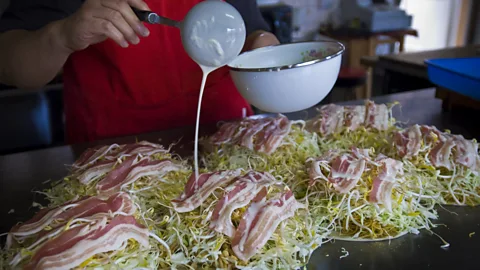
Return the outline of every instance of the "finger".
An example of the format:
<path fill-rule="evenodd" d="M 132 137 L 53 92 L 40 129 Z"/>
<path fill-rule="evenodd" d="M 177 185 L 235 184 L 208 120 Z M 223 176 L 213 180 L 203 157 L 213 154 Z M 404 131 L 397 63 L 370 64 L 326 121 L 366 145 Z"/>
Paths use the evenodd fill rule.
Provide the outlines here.
<path fill-rule="evenodd" d="M 127 41 L 133 44 L 138 44 L 140 41 L 140 39 L 132 28 L 127 22 L 119 11 L 109 8 L 105 6 L 103 9 L 100 9 L 95 12 L 94 17 L 109 21 L 114 27 L 120 31 Z"/>
<path fill-rule="evenodd" d="M 96 21 L 98 21 L 97 30 L 100 34 L 104 35 L 109 38 L 116 42 L 119 45 L 124 48 L 128 48 L 129 44 L 122 33 L 108 20 L 100 19 Z"/>
<path fill-rule="evenodd" d="M 104 6 L 116 11 L 120 13 L 124 19 L 135 32 L 137 34 L 145 37 L 149 35 L 149 30 L 145 26 L 138 18 L 132 10 L 131 6 L 135 5 L 134 7 L 141 6 L 143 10 L 149 10 L 148 6 L 142 1 L 134 1 L 139 3 L 132 3 L 132 5 L 127 1 L 121 0 L 105 0 L 102 2 Z"/>

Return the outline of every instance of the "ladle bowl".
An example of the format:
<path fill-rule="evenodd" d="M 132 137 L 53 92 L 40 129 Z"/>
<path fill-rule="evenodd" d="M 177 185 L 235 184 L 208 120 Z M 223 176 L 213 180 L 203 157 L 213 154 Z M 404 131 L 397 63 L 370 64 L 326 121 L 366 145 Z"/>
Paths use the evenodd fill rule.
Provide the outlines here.
<path fill-rule="evenodd" d="M 233 6 L 225 2 L 217 0 L 208 0 L 199 3 L 192 8 L 180 24 L 182 43 L 186 51 L 194 61 L 204 66 L 211 67 L 220 67 L 226 65 L 239 55 L 244 45 L 246 38 L 246 31 L 245 24 L 241 15 Z"/>
<path fill-rule="evenodd" d="M 258 49 L 241 54 L 229 64 L 231 76 L 240 94 L 252 105 L 263 111 L 275 113 L 286 113 L 298 111 L 312 107 L 322 101 L 332 89 L 337 79 L 340 70 L 342 55 L 345 49 L 341 43 L 332 41 L 313 41 L 278 45 Z"/>

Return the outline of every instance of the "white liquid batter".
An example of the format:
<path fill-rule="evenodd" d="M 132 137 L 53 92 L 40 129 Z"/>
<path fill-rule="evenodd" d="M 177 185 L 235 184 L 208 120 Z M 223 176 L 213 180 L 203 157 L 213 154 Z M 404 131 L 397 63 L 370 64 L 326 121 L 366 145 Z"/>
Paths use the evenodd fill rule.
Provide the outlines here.
<path fill-rule="evenodd" d="M 195 6 L 187 15 L 182 23 L 184 26 L 181 31 L 182 43 L 189 56 L 199 65 L 203 73 L 199 96 L 196 120 L 194 146 L 194 167 L 195 179 L 198 180 L 199 174 L 199 153 L 198 153 L 200 117 L 203 96 L 208 75 L 215 70 L 227 64 L 237 56 L 241 51 L 245 42 L 246 36 L 246 29 L 241 15 L 234 7 L 229 4 L 222 1 L 204 1 Z"/>
<path fill-rule="evenodd" d="M 208 75 L 221 67 L 209 67 L 198 64 L 202 70 L 203 73 L 202 78 L 202 84 L 200 87 L 200 94 L 198 97 L 197 118 L 196 122 L 195 123 L 195 144 L 193 152 L 194 162 L 195 175 L 195 179 L 198 179 L 199 172 L 198 171 L 198 139 L 200 127 L 200 114 L 202 107 L 203 92 L 205 91 L 205 84 L 207 81 Z"/>
<path fill-rule="evenodd" d="M 195 179 L 198 179 L 199 174 L 198 155 L 198 151 L 199 131 L 200 121 L 201 107 L 206 81 L 208 77 L 209 74 L 220 67 L 210 67 L 204 66 L 199 64 L 201 68 L 203 73 L 202 77 L 202 81 L 200 91 L 197 110 L 196 123 L 195 130 L 194 151 L 194 163 Z"/>
<path fill-rule="evenodd" d="M 222 46 L 216 39 L 212 38 L 205 40 L 205 37 L 208 37 L 207 33 L 211 30 L 206 20 L 197 21 L 192 30 L 190 38 L 190 42 L 186 43 L 191 46 L 195 46 L 200 49 L 202 49 L 203 55 L 211 59 L 214 66 L 206 66 L 197 61 L 196 62 L 200 67 L 203 73 L 198 102 L 195 128 L 194 151 L 194 167 L 195 179 L 197 180 L 199 176 L 198 151 L 200 118 L 202 101 L 206 83 L 209 74 L 225 64 L 222 64 L 224 53 Z M 215 18 L 212 17 L 211 23 L 215 23 Z"/>
<path fill-rule="evenodd" d="M 206 39 L 210 30 L 209 23 L 205 20 L 197 21 L 193 28 L 188 44 L 189 46 L 195 46 L 199 49 L 202 49 L 203 55 L 210 59 L 213 66 L 207 66 L 199 62 L 194 60 L 200 67 L 202 71 L 202 78 L 197 109 L 194 145 L 194 167 L 195 179 L 198 179 L 199 175 L 198 149 L 200 118 L 202 101 L 206 83 L 209 74 L 224 65 L 223 61 L 224 55 L 224 51 L 220 42 L 213 38 Z M 215 23 L 215 19 L 212 15 L 211 23 Z"/>

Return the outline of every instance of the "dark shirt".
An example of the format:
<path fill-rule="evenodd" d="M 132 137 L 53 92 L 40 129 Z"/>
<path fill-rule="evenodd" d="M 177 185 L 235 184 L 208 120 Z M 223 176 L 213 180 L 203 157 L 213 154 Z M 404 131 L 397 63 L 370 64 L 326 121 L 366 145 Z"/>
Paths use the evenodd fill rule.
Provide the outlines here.
<path fill-rule="evenodd" d="M 59 20 L 67 17 L 79 9 L 84 0 L 11 0 L 8 8 L 0 19 L 0 32 L 16 29 L 32 30 L 36 30 L 53 21 Z M 244 19 L 248 33 L 258 30 L 264 30 L 269 31 L 269 27 L 264 20 L 257 5 L 256 0 L 228 0 L 226 1 L 236 7 Z M 166 1 L 177 1 L 175 0 L 163 0 Z"/>

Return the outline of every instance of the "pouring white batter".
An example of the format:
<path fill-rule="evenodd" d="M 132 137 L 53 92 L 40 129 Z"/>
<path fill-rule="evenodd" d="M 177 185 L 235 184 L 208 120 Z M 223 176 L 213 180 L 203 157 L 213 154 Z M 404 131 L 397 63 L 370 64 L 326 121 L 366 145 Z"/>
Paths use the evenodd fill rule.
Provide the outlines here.
<path fill-rule="evenodd" d="M 199 173 L 198 156 L 198 147 L 200 119 L 202 100 L 206 82 L 209 74 L 215 70 L 226 65 L 239 55 L 244 45 L 246 37 L 246 31 L 245 24 L 239 12 L 232 6 L 226 2 L 215 0 L 201 2 L 190 10 L 182 24 L 182 29 L 181 33 L 183 46 L 189 55 L 200 67 L 203 73 L 199 97 L 196 120 L 194 148 L 194 167 L 196 180 L 198 177 Z"/>

